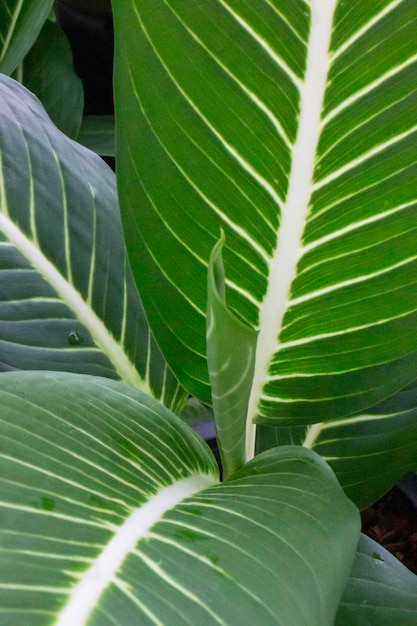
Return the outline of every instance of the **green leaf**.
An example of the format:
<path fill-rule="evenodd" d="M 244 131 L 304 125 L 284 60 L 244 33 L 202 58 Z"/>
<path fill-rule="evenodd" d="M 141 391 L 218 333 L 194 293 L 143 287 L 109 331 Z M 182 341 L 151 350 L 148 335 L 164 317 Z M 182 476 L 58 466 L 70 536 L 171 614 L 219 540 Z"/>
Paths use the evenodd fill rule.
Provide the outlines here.
<path fill-rule="evenodd" d="M 88 148 L 103 156 L 115 156 L 115 123 L 113 115 L 98 115 L 96 116 L 90 115 L 83 118 L 77 141 Z"/>
<path fill-rule="evenodd" d="M 411 572 L 386 550 L 369 538 L 362 534 L 347 586 L 339 608 L 335 622 L 336 626 L 363 626 L 367 624 L 377 626 L 414 626 L 417 622 L 417 576 Z"/>
<path fill-rule="evenodd" d="M 0 4 L 0 72 L 6 74 L 12 74 L 29 50 L 36 39 L 53 5 L 53 0 L 3 0 Z"/>
<path fill-rule="evenodd" d="M 81 81 L 74 72 L 72 54 L 68 40 L 60 27 L 47 19 L 35 43 L 24 60 L 20 73 L 22 83 L 40 99 L 48 114 L 59 129 L 72 138 L 77 138 L 82 119 L 84 103 L 84 93 Z"/>
<path fill-rule="evenodd" d="M 329 463 L 348 496 L 361 510 L 372 504 L 381 497 L 406 473 L 415 470 L 417 450 L 417 386 L 411 386 L 365 412 L 351 416 L 306 427 L 279 429 L 264 426 L 258 429 L 257 452 L 279 445 L 297 444 L 306 446 L 314 450 Z"/>
<path fill-rule="evenodd" d="M 223 233 L 220 240 L 214 248 L 210 259 L 208 279 L 207 344 L 207 356 L 210 378 L 217 439 L 225 478 L 229 476 L 243 465 L 246 458 L 253 456 L 255 441 L 255 427 L 251 424 L 246 427 L 246 415 L 254 364 L 257 335 L 255 331 L 245 325 L 227 309 L 225 298 L 225 281 L 222 254 L 224 239 Z"/>
<path fill-rule="evenodd" d="M 116 103 L 120 193 L 130 259 L 156 339 L 178 378 L 191 393 L 208 404 L 210 396 L 204 336 L 206 303 L 205 279 L 210 255 L 221 226 L 226 236 L 224 257 L 228 307 L 244 323 L 259 332 L 247 419 L 274 425 L 310 424 L 358 412 L 400 390 L 417 375 L 416 207 L 417 129 L 416 119 L 417 5 L 414 1 L 358 0 L 353 4 L 338 0 L 275 2 L 198 0 L 132 1 L 115 0 L 116 54 Z"/>
<path fill-rule="evenodd" d="M 195 426 L 201 423 L 212 423 L 214 419 L 213 414 L 212 408 L 202 404 L 196 399 L 192 397 L 189 397 L 180 414 L 179 415 L 180 419 L 181 419 L 191 427 Z"/>
<path fill-rule="evenodd" d="M 349 574 L 359 534 L 359 512 L 344 495 L 328 466 L 312 451 L 290 447 L 264 453 L 220 486 L 215 461 L 207 446 L 174 415 L 147 396 L 115 381 L 69 374 L 21 372 L 0 375 L 2 487 L 1 491 L 2 567 L 0 571 L 1 609 L 4 623 L 79 625 L 87 623 L 116 624 L 164 624 L 171 626 L 222 624 L 304 626 L 331 626 Z"/>
<path fill-rule="evenodd" d="M 0 80 L 0 299 L 0 370 L 35 369 L 63 370 L 117 378 L 151 394 L 176 409 L 182 405 L 184 396 L 161 355 L 150 333 L 127 261 L 119 213 L 114 173 L 96 155 L 70 140 L 53 125 L 37 99 L 18 83 L 4 76 Z"/>

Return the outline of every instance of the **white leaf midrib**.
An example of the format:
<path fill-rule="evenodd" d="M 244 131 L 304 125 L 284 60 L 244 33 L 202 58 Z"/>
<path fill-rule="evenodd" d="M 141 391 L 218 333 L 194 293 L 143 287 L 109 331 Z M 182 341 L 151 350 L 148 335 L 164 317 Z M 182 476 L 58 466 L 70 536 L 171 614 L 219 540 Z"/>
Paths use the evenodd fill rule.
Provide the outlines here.
<path fill-rule="evenodd" d="M 57 269 L 45 256 L 42 252 L 20 229 L 7 214 L 7 204 L 4 198 L 4 184 L 2 187 L 2 177 L 0 176 L 0 226 L 0 230 L 5 234 L 7 238 L 33 266 L 48 283 L 55 290 L 81 323 L 88 329 L 97 347 L 108 357 L 122 381 L 152 396 L 147 382 L 142 379 L 120 343 L 114 338 L 105 325 L 73 285 L 68 282 Z"/>
<path fill-rule="evenodd" d="M 210 475 L 199 474 L 190 476 L 163 488 L 142 506 L 134 510 L 117 531 L 90 568 L 84 574 L 73 590 L 68 602 L 57 618 L 54 626 L 81 626 L 86 623 L 91 614 L 96 607 L 100 597 L 108 585 L 116 578 L 118 570 L 126 558 L 134 549 L 139 540 L 146 536 L 150 528 L 161 519 L 164 513 L 173 508 L 183 500 L 217 483 L 217 479 Z"/>
<path fill-rule="evenodd" d="M 278 338 L 289 302 L 290 287 L 296 275 L 296 271 L 305 225 L 309 210 L 316 153 L 321 127 L 321 115 L 330 60 L 329 51 L 331 36 L 333 16 L 337 0 L 311 0 L 311 24 L 305 78 L 300 87 L 300 113 L 297 137 L 292 154 L 292 164 L 286 201 L 282 209 L 278 243 L 270 265 L 268 288 L 260 310 L 259 331 L 254 375 L 248 409 L 246 436 L 246 455 L 247 461 L 254 456 L 256 428 L 252 421 L 258 413 L 258 406 L 266 379 L 270 361 L 277 349 Z"/>

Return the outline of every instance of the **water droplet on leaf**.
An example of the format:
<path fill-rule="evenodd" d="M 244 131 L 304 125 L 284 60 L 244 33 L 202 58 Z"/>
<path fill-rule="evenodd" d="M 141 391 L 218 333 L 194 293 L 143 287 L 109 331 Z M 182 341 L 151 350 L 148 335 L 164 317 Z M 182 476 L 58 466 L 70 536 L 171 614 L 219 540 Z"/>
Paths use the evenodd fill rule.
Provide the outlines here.
<path fill-rule="evenodd" d="M 82 336 L 78 334 L 75 330 L 70 330 L 67 336 L 67 338 L 68 344 L 72 346 L 80 345 L 83 341 L 83 340 Z"/>

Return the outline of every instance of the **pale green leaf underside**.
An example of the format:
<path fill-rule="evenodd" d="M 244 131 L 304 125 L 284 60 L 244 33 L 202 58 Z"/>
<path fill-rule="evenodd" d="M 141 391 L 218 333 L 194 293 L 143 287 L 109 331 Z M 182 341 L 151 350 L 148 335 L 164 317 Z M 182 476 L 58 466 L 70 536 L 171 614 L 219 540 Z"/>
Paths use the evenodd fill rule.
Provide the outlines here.
<path fill-rule="evenodd" d="M 241 0 L 130 2 L 114 1 L 116 32 L 116 83 L 121 197 L 132 265 L 143 287 L 144 304 L 159 342 L 177 376 L 200 400 L 210 401 L 205 346 L 206 276 L 210 252 L 222 227 L 227 237 L 224 255 L 229 307 L 247 325 L 260 330 L 248 417 L 268 422 L 309 423 L 362 410 L 401 388 L 415 376 L 417 341 L 416 236 L 417 108 L 416 48 L 417 8 L 416 0 L 358 0 L 353 4 L 335 0 L 248 2 Z"/>
<path fill-rule="evenodd" d="M 17 67 L 31 47 L 35 40 L 53 5 L 53 0 L 2 0 L 0 4 L 0 72 L 10 75 Z"/>
<path fill-rule="evenodd" d="M 170 406 L 179 407 L 184 396 L 161 356 L 147 326 L 137 291 L 128 266 L 121 227 L 114 174 L 96 155 L 65 137 L 51 122 L 37 99 L 18 83 L 3 76 L 0 81 L 0 370 L 26 369 L 63 370 L 118 378 L 161 399 Z"/>
<path fill-rule="evenodd" d="M 0 375 L 1 415 L 1 526 L 0 617 L 5 622 L 81 626 L 90 615 L 89 623 L 182 626 L 248 624 L 295 626 L 331 626 L 352 564 L 359 531 L 359 516 L 322 460 L 309 450 L 289 447 L 265 453 L 222 485 L 217 485 L 217 466 L 208 448 L 184 423 L 149 397 L 117 382 L 68 374 L 20 372 Z"/>

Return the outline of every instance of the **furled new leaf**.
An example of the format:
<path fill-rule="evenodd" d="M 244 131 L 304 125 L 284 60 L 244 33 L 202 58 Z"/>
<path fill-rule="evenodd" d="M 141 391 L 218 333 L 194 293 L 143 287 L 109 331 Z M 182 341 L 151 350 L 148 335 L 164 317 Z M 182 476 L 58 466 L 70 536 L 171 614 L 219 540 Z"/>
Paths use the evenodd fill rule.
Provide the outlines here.
<path fill-rule="evenodd" d="M 0 83 L 0 370 L 26 369 L 63 370 L 118 378 L 159 398 L 169 406 L 177 408 L 183 403 L 184 395 L 165 363 L 149 331 L 127 260 L 120 220 L 114 174 L 97 155 L 70 140 L 53 125 L 38 100 L 16 81 L 3 76 Z"/>
<path fill-rule="evenodd" d="M 0 73 L 4 73 L 10 75 L 16 68 L 29 50 L 36 39 L 53 5 L 53 0 L 2 0 L 0 4 Z"/>
<path fill-rule="evenodd" d="M 3 623 L 70 626 L 88 624 L 155 624 L 170 626 L 197 625 L 332 626 L 349 573 L 359 535 L 359 514 L 341 489 L 327 465 L 312 451 L 293 447 L 280 448 L 261 455 L 227 481 L 218 485 L 218 469 L 209 448 L 177 417 L 154 400 L 121 383 L 99 378 L 59 373 L 18 372 L 0 375 L 1 523 L 0 613 Z"/>
<path fill-rule="evenodd" d="M 246 456 L 246 447 L 255 446 L 255 427 L 251 424 L 246 427 L 246 415 L 254 364 L 256 343 L 256 332 L 244 324 L 228 310 L 225 300 L 225 282 L 222 252 L 224 238 L 223 236 L 213 250 L 210 260 L 208 276 L 207 345 L 207 356 L 212 392 L 213 411 L 215 418 L 216 432 L 222 463 L 223 473 L 226 478 L 244 464 Z"/>
<path fill-rule="evenodd" d="M 209 256 L 221 227 L 227 235 L 224 256 L 228 307 L 248 326 L 259 331 L 248 418 L 270 424 L 309 424 L 357 412 L 400 390 L 417 375 L 417 273 L 416 250 L 417 206 L 417 83 L 417 0 L 344 1 L 334 0 L 291 1 L 193 0 L 134 0 L 128 4 L 115 0 L 116 48 L 116 88 L 120 190 L 130 256 L 152 327 L 169 362 L 183 384 L 202 401 L 210 402 L 205 343 L 206 277 Z"/>

